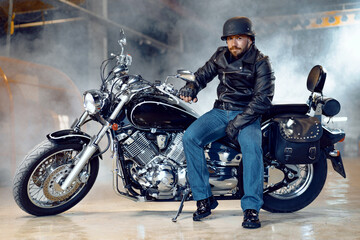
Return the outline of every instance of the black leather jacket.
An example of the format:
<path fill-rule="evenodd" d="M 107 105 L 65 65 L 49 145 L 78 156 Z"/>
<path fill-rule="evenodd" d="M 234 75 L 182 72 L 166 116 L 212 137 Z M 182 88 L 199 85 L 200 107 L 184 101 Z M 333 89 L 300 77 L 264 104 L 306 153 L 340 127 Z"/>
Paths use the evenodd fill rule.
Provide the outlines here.
<path fill-rule="evenodd" d="M 200 90 L 206 87 L 208 83 L 218 76 L 220 83 L 217 89 L 218 98 L 213 107 L 228 110 L 242 110 L 243 112 L 236 117 L 233 122 L 236 129 L 241 129 L 257 119 L 271 107 L 271 103 L 274 93 L 274 84 L 275 78 L 268 57 L 263 55 L 253 44 L 245 54 L 239 59 L 231 61 L 231 54 L 227 47 L 219 47 L 206 64 L 195 72 L 196 82 Z"/>

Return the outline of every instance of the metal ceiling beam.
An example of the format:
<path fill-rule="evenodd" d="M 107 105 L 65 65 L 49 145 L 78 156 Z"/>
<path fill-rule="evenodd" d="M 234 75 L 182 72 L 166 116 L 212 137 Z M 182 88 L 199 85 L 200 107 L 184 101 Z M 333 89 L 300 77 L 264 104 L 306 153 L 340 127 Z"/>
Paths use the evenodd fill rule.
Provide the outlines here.
<path fill-rule="evenodd" d="M 305 23 L 303 28 L 308 29 L 326 28 L 344 26 L 358 24 L 360 24 L 360 9 L 352 9 L 350 10 L 342 10 L 325 12 L 317 13 L 312 15 L 308 15 L 305 19 Z"/>
<path fill-rule="evenodd" d="M 273 25 L 277 25 L 288 26 L 292 31 L 306 30 L 326 28 L 338 27 L 354 25 L 360 25 L 360 8 L 355 9 L 346 9 L 340 10 L 319 12 L 315 12 L 304 14 L 285 15 L 281 16 L 275 16 L 259 18 L 253 18 L 256 20 L 264 23 L 265 26 Z M 262 31 L 265 33 L 270 29 L 265 27 Z"/>
<path fill-rule="evenodd" d="M 47 25 L 53 24 L 66 23 L 71 22 L 84 20 L 84 19 L 80 17 L 75 17 L 77 18 L 70 18 L 62 19 L 42 21 L 28 23 L 18 24 L 14 25 L 14 28 L 17 29 L 22 28 L 35 27 Z"/>

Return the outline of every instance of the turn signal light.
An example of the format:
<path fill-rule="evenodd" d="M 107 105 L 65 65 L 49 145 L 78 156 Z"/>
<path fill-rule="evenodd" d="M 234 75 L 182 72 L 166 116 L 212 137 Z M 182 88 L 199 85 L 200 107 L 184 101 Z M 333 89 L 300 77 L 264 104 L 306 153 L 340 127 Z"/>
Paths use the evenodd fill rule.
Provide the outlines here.
<path fill-rule="evenodd" d="M 345 138 L 345 136 L 339 141 L 340 142 L 344 142 Z"/>
<path fill-rule="evenodd" d="M 112 125 L 112 129 L 115 131 L 117 131 L 119 126 L 119 125 L 115 123 Z"/>

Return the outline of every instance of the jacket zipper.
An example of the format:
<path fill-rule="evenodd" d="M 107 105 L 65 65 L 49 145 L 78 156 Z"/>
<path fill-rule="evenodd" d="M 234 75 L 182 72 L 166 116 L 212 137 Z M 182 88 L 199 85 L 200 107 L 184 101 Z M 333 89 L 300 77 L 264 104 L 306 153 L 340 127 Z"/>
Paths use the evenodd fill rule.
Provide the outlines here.
<path fill-rule="evenodd" d="M 241 71 L 242 69 L 241 67 L 241 69 L 237 71 L 225 72 L 224 70 L 223 75 L 223 80 L 224 84 L 227 88 L 226 87 L 224 92 L 220 94 L 219 99 L 225 94 L 228 87 L 228 85 L 227 85 L 225 80 L 226 74 L 235 73 L 237 73 Z M 246 75 L 252 75 L 250 74 L 243 74 Z"/>

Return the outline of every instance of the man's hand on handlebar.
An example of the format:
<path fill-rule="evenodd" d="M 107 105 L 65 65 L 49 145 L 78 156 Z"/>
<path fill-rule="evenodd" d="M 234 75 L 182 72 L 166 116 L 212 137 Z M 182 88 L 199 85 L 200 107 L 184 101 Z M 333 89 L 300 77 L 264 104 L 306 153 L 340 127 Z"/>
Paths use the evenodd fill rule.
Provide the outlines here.
<path fill-rule="evenodd" d="M 193 101 L 194 103 L 197 102 L 197 98 L 198 88 L 195 83 L 188 83 L 183 87 L 181 88 L 179 92 L 180 98 L 186 102 L 190 102 Z"/>
<path fill-rule="evenodd" d="M 196 98 L 198 97 L 193 98 L 191 97 L 187 97 L 180 95 L 180 98 L 186 102 L 191 102 L 192 100 L 195 104 L 196 103 L 198 99 Z"/>

